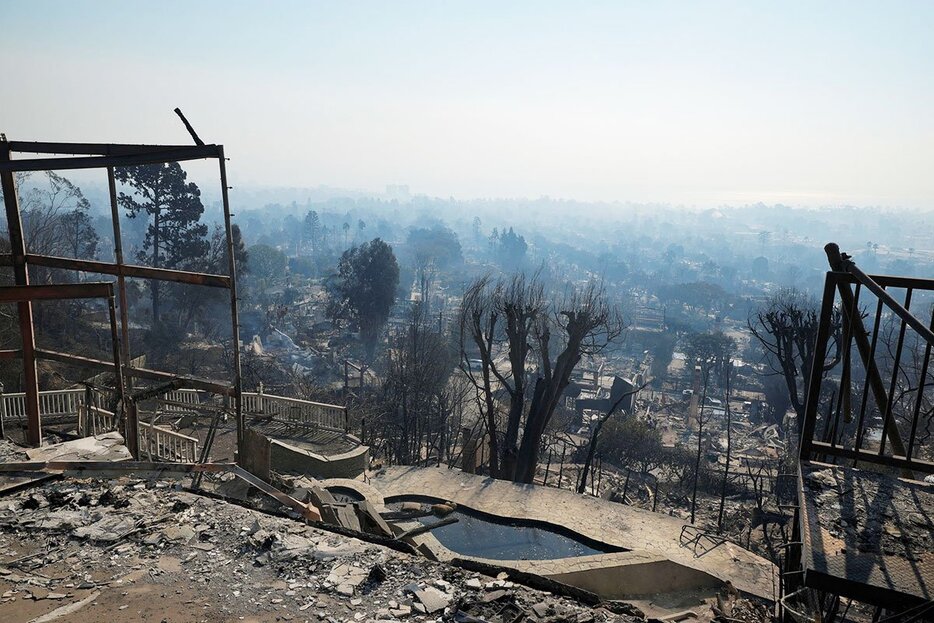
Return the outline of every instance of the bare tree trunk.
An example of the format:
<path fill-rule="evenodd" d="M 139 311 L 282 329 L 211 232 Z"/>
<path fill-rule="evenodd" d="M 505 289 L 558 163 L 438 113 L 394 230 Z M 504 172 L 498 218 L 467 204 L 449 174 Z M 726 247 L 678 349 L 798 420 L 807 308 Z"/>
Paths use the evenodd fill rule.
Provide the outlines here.
<path fill-rule="evenodd" d="M 565 463 L 566 447 L 566 442 L 563 442 L 562 447 L 562 452 L 560 462 L 559 472 L 558 477 L 558 488 L 560 489 L 562 485 L 564 464 Z"/>
<path fill-rule="evenodd" d="M 701 461 L 704 418 L 707 391 L 709 383 L 709 370 L 705 365 L 704 378 L 704 386 L 702 396 L 700 411 L 698 415 L 698 440 L 694 474 L 691 507 L 691 524 L 695 523 L 696 513 L 696 501 Z"/>
<path fill-rule="evenodd" d="M 649 382 L 645 382 L 641 386 L 623 394 L 617 400 L 608 410 L 606 414 L 600 419 L 595 427 L 588 445 L 588 450 L 578 486 L 578 493 L 583 494 L 586 488 L 587 479 L 591 468 L 595 453 L 599 435 L 604 425 L 610 418 L 626 398 L 635 394 L 646 386 Z"/>
<path fill-rule="evenodd" d="M 726 460 L 721 488 L 721 492 L 717 524 L 718 528 L 718 533 L 722 532 L 722 526 L 727 488 L 729 476 L 731 453 L 731 421 L 730 398 L 731 376 L 731 363 L 728 362 L 726 369 L 726 383 L 724 397 L 725 412 L 727 417 L 727 439 Z"/>
<path fill-rule="evenodd" d="M 544 471 L 543 486 L 547 486 L 548 479 L 551 465 L 552 461 L 553 449 L 549 448 L 548 456 L 548 460 L 546 466 L 545 473 Z"/>

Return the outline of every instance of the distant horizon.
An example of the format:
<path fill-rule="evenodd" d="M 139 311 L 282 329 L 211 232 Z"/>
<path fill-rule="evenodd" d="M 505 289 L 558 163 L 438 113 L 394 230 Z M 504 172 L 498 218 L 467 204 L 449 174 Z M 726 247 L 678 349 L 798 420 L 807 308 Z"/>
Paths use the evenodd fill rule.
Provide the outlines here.
<path fill-rule="evenodd" d="M 439 194 L 421 190 L 406 182 L 389 182 L 380 189 L 339 185 L 325 181 L 307 184 L 298 183 L 244 182 L 235 160 L 228 164 L 228 174 L 235 187 L 231 194 L 235 198 L 236 189 L 246 189 L 250 192 L 321 191 L 333 191 L 336 197 L 354 198 L 350 195 L 378 197 L 387 193 L 390 186 L 408 187 L 412 198 L 447 199 L 452 198 L 458 201 L 547 201 L 610 205 L 660 206 L 698 210 L 751 207 L 760 204 L 767 206 L 781 205 L 798 209 L 841 209 L 846 208 L 891 210 L 924 213 L 934 212 L 934 198 L 924 206 L 900 203 L 866 202 L 840 197 L 832 200 L 830 195 L 819 193 L 795 193 L 785 192 L 723 191 L 718 198 L 700 199 L 701 193 L 694 193 L 694 200 L 679 200 L 644 198 L 612 198 L 556 196 L 545 193 L 534 195 L 487 195 L 444 193 Z M 74 178 L 84 184 L 106 187 L 102 170 L 71 170 L 62 172 L 65 177 Z M 53 140 L 46 137 L 15 137 L 7 135 L 8 140 Z M 198 166 L 199 160 L 182 163 L 186 170 Z M 144 144 L 143 141 L 120 140 L 115 143 Z M 206 184 L 202 190 L 211 194 L 213 187 Z M 103 142 L 79 139 L 65 142 Z M 184 140 L 164 144 L 187 144 Z M 714 191 L 706 191 L 708 195 L 719 195 Z M 210 141 L 223 145 L 223 141 Z M 685 190 L 686 196 L 693 195 Z"/>
<path fill-rule="evenodd" d="M 721 209 L 751 209 L 761 205 L 769 208 L 782 207 L 798 210 L 877 210 L 923 214 L 934 213 L 934 206 L 927 208 L 911 206 L 846 203 L 813 203 L 793 202 L 777 197 L 772 200 L 757 200 L 753 198 L 743 201 L 711 203 L 694 203 L 653 200 L 638 201 L 629 199 L 584 199 L 573 197 L 559 197 L 542 194 L 538 196 L 459 196 L 452 194 L 439 195 L 422 192 L 405 183 L 390 184 L 382 189 L 356 188 L 341 187 L 325 183 L 313 185 L 285 184 L 239 184 L 233 187 L 230 194 L 233 206 L 237 204 L 238 192 L 245 192 L 249 194 L 303 193 L 326 194 L 330 196 L 323 199 L 309 199 L 314 203 L 338 199 L 354 199 L 365 198 L 392 201 L 387 195 L 389 186 L 409 186 L 410 199 L 398 202 L 403 205 L 411 200 L 423 199 L 442 201 L 452 199 L 459 202 L 541 202 L 589 204 L 610 207 L 661 208 L 679 210 L 703 211 Z M 61 171 L 64 176 L 74 180 L 84 189 L 89 188 L 106 192 L 106 183 L 96 171 Z M 213 184 L 201 184 L 202 195 L 214 201 L 220 199 L 220 194 Z M 228 166 L 228 170 L 233 180 L 235 167 Z"/>

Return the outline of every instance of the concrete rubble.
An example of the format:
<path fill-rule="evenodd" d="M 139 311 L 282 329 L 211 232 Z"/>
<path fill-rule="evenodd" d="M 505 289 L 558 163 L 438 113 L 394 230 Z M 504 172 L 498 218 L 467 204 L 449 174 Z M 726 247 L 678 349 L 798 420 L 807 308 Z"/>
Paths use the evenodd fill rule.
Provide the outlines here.
<path fill-rule="evenodd" d="M 68 614 L 55 620 L 226 621 L 486 621 L 517 620 L 517 616 L 533 621 L 629 621 L 638 617 L 588 605 L 430 561 L 359 540 L 323 531 L 286 517 L 272 515 L 183 490 L 178 482 L 125 477 L 113 480 L 69 479 L 43 482 L 0 498 L 0 612 L 5 620 L 34 621 L 68 604 Z"/>
<path fill-rule="evenodd" d="M 296 500 L 318 507 L 323 521 L 310 526 L 293 507 L 287 507 L 229 473 L 209 475 L 198 492 L 188 489 L 191 479 L 171 480 L 131 472 L 115 478 L 69 477 L 54 473 L 0 474 L 0 617 L 3 621 L 105 623 L 130 620 L 157 623 L 200 621 L 314 621 L 366 623 L 370 621 L 457 621 L 462 623 L 646 621 L 639 607 L 620 601 L 600 601 L 597 596 L 520 570 L 442 563 L 406 538 L 405 520 L 414 515 L 448 516 L 457 504 L 428 506 L 409 502 L 407 512 L 388 512 L 366 500 L 337 499 L 319 480 L 276 476 L 273 483 Z M 44 446 L 37 455 L 0 440 L 0 462 L 38 460 L 127 460 L 119 435 L 82 439 Z M 769 613 L 757 603 L 733 598 L 680 617 L 706 621 L 765 621 Z"/>
<path fill-rule="evenodd" d="M 108 461 L 121 461 L 132 460 L 132 456 L 124 444 L 124 440 L 121 434 L 117 432 L 111 432 L 93 436 L 85 437 L 70 441 L 48 445 L 38 448 L 29 449 L 25 451 L 30 461 L 78 461 L 85 460 Z"/>

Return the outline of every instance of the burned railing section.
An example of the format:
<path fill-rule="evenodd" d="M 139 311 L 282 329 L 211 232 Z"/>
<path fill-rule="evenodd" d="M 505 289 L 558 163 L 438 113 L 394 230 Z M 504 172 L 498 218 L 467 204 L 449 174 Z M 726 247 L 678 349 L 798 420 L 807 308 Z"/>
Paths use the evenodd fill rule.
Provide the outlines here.
<path fill-rule="evenodd" d="M 824 286 L 817 342 L 808 383 L 804 417 L 801 429 L 800 459 L 851 465 L 863 463 L 893 468 L 908 476 L 915 472 L 934 473 L 934 369 L 930 364 L 934 335 L 934 280 L 896 276 L 867 275 L 832 242 L 825 247 L 832 270 L 827 273 Z"/>

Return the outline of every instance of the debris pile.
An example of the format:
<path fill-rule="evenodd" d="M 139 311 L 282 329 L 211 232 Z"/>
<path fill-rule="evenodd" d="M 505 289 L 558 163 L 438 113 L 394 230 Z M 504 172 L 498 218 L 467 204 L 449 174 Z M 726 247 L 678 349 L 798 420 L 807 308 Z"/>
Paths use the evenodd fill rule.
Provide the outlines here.
<path fill-rule="evenodd" d="M 33 620 L 68 607 L 66 620 L 215 621 L 441 621 L 625 621 L 638 619 L 524 587 L 504 577 L 496 579 L 312 527 L 289 518 L 269 514 L 183 490 L 180 483 L 124 477 L 116 480 L 72 479 L 44 482 L 0 499 L 0 603 L 5 620 Z"/>

